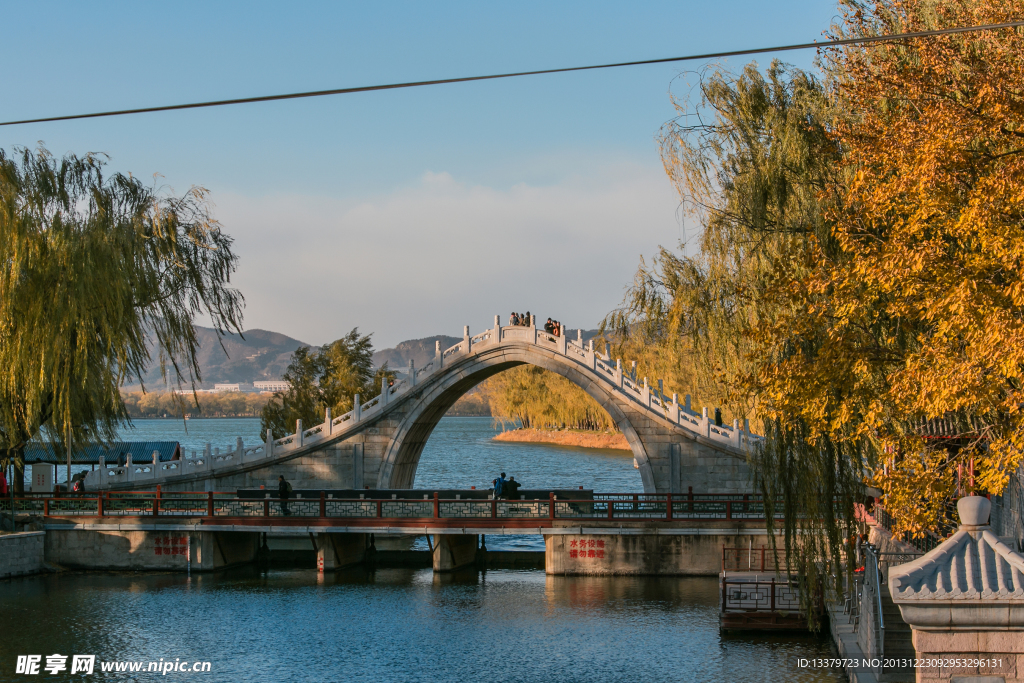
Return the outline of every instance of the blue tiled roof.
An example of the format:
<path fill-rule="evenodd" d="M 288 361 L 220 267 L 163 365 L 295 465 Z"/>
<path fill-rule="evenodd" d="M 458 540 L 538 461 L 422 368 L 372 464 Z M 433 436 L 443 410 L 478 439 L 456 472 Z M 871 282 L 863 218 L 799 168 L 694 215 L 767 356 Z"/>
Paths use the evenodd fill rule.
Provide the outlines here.
<path fill-rule="evenodd" d="M 148 442 L 117 442 L 106 445 L 101 444 L 72 448 L 71 464 L 99 464 L 100 455 L 105 456 L 106 465 L 124 464 L 129 452 L 134 463 L 152 463 L 153 452 L 157 451 L 161 462 L 174 459 L 176 455 L 180 458 L 180 447 L 178 441 L 150 441 Z M 24 449 L 24 461 L 28 464 L 37 463 L 66 464 L 68 455 L 58 446 L 47 444 L 31 444 Z"/>

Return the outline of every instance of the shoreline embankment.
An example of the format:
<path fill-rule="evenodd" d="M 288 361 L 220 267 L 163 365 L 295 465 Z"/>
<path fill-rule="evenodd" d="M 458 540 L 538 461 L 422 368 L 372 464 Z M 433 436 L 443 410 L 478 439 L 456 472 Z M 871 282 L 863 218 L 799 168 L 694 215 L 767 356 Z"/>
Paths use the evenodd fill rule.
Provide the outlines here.
<path fill-rule="evenodd" d="M 542 443 L 566 446 L 631 451 L 630 447 L 622 433 L 572 431 L 568 430 L 552 431 L 536 429 L 525 429 L 521 428 L 502 432 L 493 437 L 495 441 L 518 443 Z"/>

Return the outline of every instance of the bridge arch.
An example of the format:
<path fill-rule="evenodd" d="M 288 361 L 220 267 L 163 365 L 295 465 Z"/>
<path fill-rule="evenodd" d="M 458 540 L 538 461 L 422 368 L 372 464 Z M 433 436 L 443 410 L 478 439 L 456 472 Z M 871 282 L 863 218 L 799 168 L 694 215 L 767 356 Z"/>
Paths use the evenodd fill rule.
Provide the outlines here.
<path fill-rule="evenodd" d="M 623 433 L 637 463 L 645 491 L 656 491 L 656 482 L 647 450 L 630 416 L 610 388 L 586 376 L 577 365 L 554 353 L 530 344 L 516 344 L 493 347 L 456 362 L 444 376 L 424 387 L 413 407 L 401 418 L 383 455 L 377 482 L 377 488 L 392 489 L 411 488 L 422 452 L 431 434 L 441 419 L 460 397 L 487 378 L 519 365 L 533 365 L 560 375 L 585 391 L 609 414 L 619 430 Z"/>
<path fill-rule="evenodd" d="M 710 493 L 747 493 L 751 488 L 746 456 L 760 439 L 734 421 L 732 426 L 714 424 L 705 407 L 702 415 L 692 411 L 688 397 L 682 404 L 624 372 L 619 362 L 603 356 L 589 346 L 530 327 L 501 327 L 495 318 L 495 326 L 473 337 L 465 327 L 462 341 L 448 349 L 436 348 L 434 359 L 421 368 L 410 368 L 391 386 L 384 385 L 380 394 L 341 416 L 325 415 L 325 422 L 305 428 L 298 422 L 295 433 L 246 447 L 240 438 L 224 452 L 209 445 L 201 456 L 171 462 L 131 463 L 90 472 L 86 484 L 91 489 L 136 489 L 141 485 L 162 484 L 166 490 L 219 490 L 276 486 L 279 475 L 303 488 L 362 488 L 367 485 L 391 488 L 411 487 L 424 445 L 445 412 L 467 391 L 488 377 L 515 366 L 529 364 L 551 371 L 578 385 L 607 411 L 624 435 L 636 459 L 646 493 L 683 493 L 689 490 Z"/>

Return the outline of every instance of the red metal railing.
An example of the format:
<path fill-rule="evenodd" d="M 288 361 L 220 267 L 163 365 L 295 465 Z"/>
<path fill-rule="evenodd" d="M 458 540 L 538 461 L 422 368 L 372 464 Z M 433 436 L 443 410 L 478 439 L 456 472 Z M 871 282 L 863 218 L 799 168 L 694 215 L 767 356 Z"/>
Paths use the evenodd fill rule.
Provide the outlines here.
<path fill-rule="evenodd" d="M 296 496 L 285 500 L 276 497 L 246 498 L 231 492 L 165 492 L 159 489 L 155 491 L 113 492 L 18 497 L 13 500 L 15 512 L 61 517 L 135 517 L 142 516 L 226 518 L 274 518 L 350 520 L 444 520 L 448 522 L 483 520 L 537 524 L 557 520 L 683 521 L 702 520 L 746 521 L 763 520 L 763 505 L 757 495 L 686 494 L 640 494 L 634 493 L 594 494 L 593 498 L 569 499 L 550 493 L 547 499 L 518 500 L 465 498 L 443 499 L 435 492 L 433 498 L 412 499 L 336 498 L 322 491 L 315 497 Z M 0 511 L 10 511 L 12 499 L 2 499 Z"/>

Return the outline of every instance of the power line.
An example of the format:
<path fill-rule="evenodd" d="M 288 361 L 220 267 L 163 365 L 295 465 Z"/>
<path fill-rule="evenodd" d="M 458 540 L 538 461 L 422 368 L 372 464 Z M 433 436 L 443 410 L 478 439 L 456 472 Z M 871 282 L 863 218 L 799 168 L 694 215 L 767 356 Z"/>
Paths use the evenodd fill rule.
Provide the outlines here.
<path fill-rule="evenodd" d="M 1024 26 L 1024 20 L 1005 23 L 953 28 L 816 42 L 752 49 L 692 55 L 677 57 L 547 69 L 464 77 L 356 87 L 314 91 L 151 107 L 0 122 L 0 126 L 4 126 L 95 118 L 232 105 L 398 89 L 571 72 L 709 59 L 859 44 L 866 44 L 962 33 L 984 31 Z"/>

